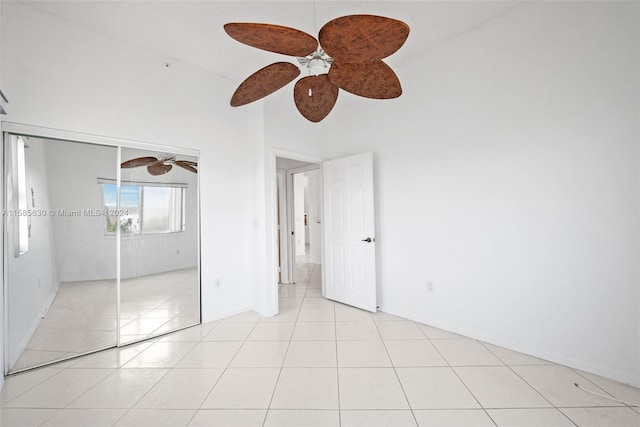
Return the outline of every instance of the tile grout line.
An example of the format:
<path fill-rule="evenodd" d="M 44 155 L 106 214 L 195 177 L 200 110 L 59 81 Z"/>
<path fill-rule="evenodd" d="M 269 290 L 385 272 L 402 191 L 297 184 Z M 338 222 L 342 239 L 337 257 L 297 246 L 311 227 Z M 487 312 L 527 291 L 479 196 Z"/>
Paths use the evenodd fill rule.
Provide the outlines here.
<path fill-rule="evenodd" d="M 273 401 L 282 372 L 284 368 L 285 361 L 290 348 L 293 336 L 298 320 L 300 314 L 300 310 L 298 310 L 292 331 L 288 341 L 286 350 L 279 370 L 269 402 L 268 402 L 264 417 L 262 424 L 263 427 L 265 426 Z M 302 299 L 304 303 L 306 293 L 308 289 L 308 282 L 305 286 L 305 291 Z M 277 324 L 278 322 L 274 322 Z"/>
<path fill-rule="evenodd" d="M 193 420 L 201 410 L 203 410 L 202 406 L 206 401 L 209 397 L 221 379 L 230 367 L 231 364 L 243 346 L 245 341 L 251 333 L 259 322 L 256 322 L 251 330 L 242 342 L 232 357 L 231 357 L 220 375 L 202 401 L 187 424 L 187 426 L 191 424 Z M 203 342 L 204 338 L 216 329 L 222 322 L 219 322 L 213 329 L 207 333 L 201 342 Z M 216 342 L 215 340 L 211 342 Z"/>
<path fill-rule="evenodd" d="M 458 374 L 450 363 L 436 346 L 432 344 L 435 349 L 440 355 L 447 364 L 449 368 L 463 385 L 478 404 L 483 411 L 487 416 L 494 424 L 496 426 L 498 425 L 488 412 L 486 408 L 480 403 L 478 399 L 469 388 L 467 385 Z M 427 339 L 431 342 L 431 341 L 423 329 L 416 325 L 420 329 Z M 477 341 L 476 339 L 472 341 Z M 498 360 L 502 362 L 499 358 Z"/>
<path fill-rule="evenodd" d="M 108 375 L 103 379 L 87 390 L 71 402 L 66 406 L 59 410 L 66 409 L 113 409 L 115 410 L 122 409 L 126 412 L 119 418 L 117 422 L 134 408 L 136 404 L 142 400 L 163 378 L 168 375 L 175 366 L 171 367 L 124 368 L 125 365 L 146 351 L 159 341 L 156 341 L 148 346 L 142 351 L 136 355 L 124 364 L 114 369 L 112 373 Z M 142 369 L 165 370 L 167 371 L 161 376 L 128 408 L 70 408 L 68 407 L 104 382 L 109 378 L 119 372 L 123 372 L 127 369 Z M 188 354 L 195 346 L 195 345 L 186 353 Z M 73 369 L 71 366 L 64 369 Z M 184 342 L 190 342 L 189 340 Z"/>
<path fill-rule="evenodd" d="M 389 360 L 392 368 L 400 386 L 412 416 L 417 427 L 419 424 L 413 408 L 409 400 L 404 387 L 397 371 L 395 364 L 394 364 L 387 347 L 387 345 L 382 335 L 378 326 L 378 321 L 377 323 L 374 318 L 374 324 L 375 326 L 386 353 Z"/>
<path fill-rule="evenodd" d="M 548 399 L 540 392 L 527 381 L 523 377 L 501 358 L 498 355 L 491 351 L 491 349 L 484 345 L 483 341 L 478 341 L 482 347 L 486 349 L 497 358 L 512 372 L 540 396 L 547 402 L 551 405 L 551 407 L 559 412 L 567 419 L 573 424 L 577 427 L 575 423 L 561 411 Z M 491 409 L 497 409 L 496 407 Z"/>
<path fill-rule="evenodd" d="M 195 341 L 194 345 L 178 360 L 176 362 L 172 367 L 168 368 L 166 373 L 144 393 L 131 407 L 126 409 L 124 414 L 116 421 L 115 425 L 134 409 L 136 405 L 163 379 L 171 372 L 175 369 L 178 364 L 200 343 L 204 337 L 201 337 L 200 341 Z M 157 341 L 152 344 L 146 347 L 143 351 L 139 353 L 117 369 L 132 369 L 130 368 L 124 368 L 124 366 L 139 355 L 143 353 L 147 349 L 153 346 L 152 345 L 161 341 Z M 194 341 L 163 341 L 166 342 L 194 342 Z M 219 325 L 217 323 L 214 328 L 206 334 L 207 335 Z M 194 417 L 197 412 L 197 408 L 193 415 Z M 196 325 L 201 328 L 202 324 Z M 150 409 L 148 408 L 138 408 L 141 409 Z"/>
<path fill-rule="evenodd" d="M 0 408 L 8 408 L 5 406 L 21 396 L 27 393 L 46 382 L 56 376 L 62 373 L 66 369 L 70 368 L 51 368 L 59 371 L 27 389 L 20 393 L 1 405 L 0 404 Z M 28 375 L 32 371 L 28 371 L 22 374 L 16 374 L 19 375 Z M 5 376 L 5 385 L 2 387 L 6 387 L 6 382 L 7 378 Z M 46 367 L 42 369 L 47 369 Z M 17 377 L 12 377 L 15 378 Z"/>
<path fill-rule="evenodd" d="M 336 368 L 337 390 L 338 412 L 338 426 L 341 427 L 342 425 L 342 415 L 340 389 L 340 368 L 338 358 L 338 340 L 337 325 L 336 310 L 336 306 L 334 303 L 333 307 L 334 315 L 334 336 L 335 340 Z"/>
<path fill-rule="evenodd" d="M 556 405 L 548 399 L 536 388 L 531 384 L 523 377 L 510 365 L 504 362 L 498 355 L 493 352 L 480 341 L 481 346 L 482 345 L 496 357 L 504 363 L 513 373 L 551 405 L 551 408 L 556 410 L 558 412 L 569 421 L 576 426 L 579 426 L 560 409 L 562 408 L 574 408 L 572 407 L 564 407 Z M 517 365 L 520 366 L 560 366 L 565 367 L 564 365 L 553 364 L 551 365 Z M 573 369 L 566 367 L 572 371 L 578 375 L 582 377 L 579 373 L 575 372 Z M 596 406 L 585 406 L 582 408 L 593 408 Z M 606 408 L 617 407 L 615 406 L 607 406 Z M 531 408 L 534 409 L 545 409 L 543 408 Z M 584 379 L 591 383 L 588 379 Z M 604 391 L 608 394 L 610 393 Z"/>
<path fill-rule="evenodd" d="M 185 341 L 167 341 L 170 342 L 194 342 L 195 344 L 192 348 L 187 351 L 172 367 L 164 368 L 153 368 L 156 369 L 167 369 L 167 372 L 140 397 L 131 407 L 126 409 L 125 412 L 116 422 L 117 423 L 129 413 L 135 409 L 135 405 L 141 401 L 156 385 L 170 373 L 181 360 L 195 348 L 200 341 L 195 341 L 187 340 Z M 118 370 L 125 369 L 131 369 L 129 368 L 124 368 L 125 365 L 137 357 L 155 344 L 162 341 L 158 339 L 146 347 L 140 352 L 131 358 L 126 362 L 117 368 Z M 151 310 L 146 313 L 147 314 L 156 309 L 163 304 L 160 304 Z M 202 323 L 193 326 L 202 327 Z M 218 325 L 216 324 L 212 330 Z M 181 332 L 179 330 L 175 332 Z M 161 342 L 167 342 L 166 340 Z"/>
<path fill-rule="evenodd" d="M 612 393 L 590 380 L 579 372 L 579 370 L 573 368 L 567 367 L 569 369 L 582 378 L 590 384 L 599 389 L 604 393 L 610 396 L 615 399 L 621 399 L 618 397 L 613 395 Z M 632 408 L 632 406 L 625 404 L 623 404 L 624 406 Z"/>

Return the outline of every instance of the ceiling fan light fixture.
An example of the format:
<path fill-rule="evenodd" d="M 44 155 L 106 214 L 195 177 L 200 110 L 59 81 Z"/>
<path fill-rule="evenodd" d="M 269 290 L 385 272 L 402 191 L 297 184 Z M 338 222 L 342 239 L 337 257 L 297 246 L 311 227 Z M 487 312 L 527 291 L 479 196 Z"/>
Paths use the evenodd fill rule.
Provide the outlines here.
<path fill-rule="evenodd" d="M 307 75 L 318 75 L 327 73 L 333 62 L 333 58 L 326 54 L 320 46 L 316 51 L 309 55 L 305 57 L 299 57 L 297 58 L 303 70 L 307 70 Z"/>

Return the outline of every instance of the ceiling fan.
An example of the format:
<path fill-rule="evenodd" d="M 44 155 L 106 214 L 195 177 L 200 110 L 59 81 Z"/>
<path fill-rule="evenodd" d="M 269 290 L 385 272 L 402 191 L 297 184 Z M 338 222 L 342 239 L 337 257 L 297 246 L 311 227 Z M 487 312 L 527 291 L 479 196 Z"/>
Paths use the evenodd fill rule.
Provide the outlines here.
<path fill-rule="evenodd" d="M 409 33 L 409 26 L 402 21 L 374 15 L 348 15 L 331 20 L 320 29 L 318 40 L 305 32 L 292 28 L 278 25 L 257 23 L 228 23 L 223 26 L 228 35 L 240 42 L 263 50 L 296 57 L 302 66 L 308 68 L 310 75 L 297 81 L 294 87 L 294 101 L 299 112 L 310 121 L 319 122 L 327 116 L 335 104 L 340 89 L 368 98 L 379 99 L 398 98 L 402 92 L 400 81 L 392 69 L 381 60 L 397 51 L 405 42 Z M 231 106 L 238 107 L 260 99 L 283 87 L 296 78 L 301 72 L 299 66 L 286 62 L 276 62 L 257 71 L 241 83 L 231 98 Z"/>
<path fill-rule="evenodd" d="M 198 172 L 197 168 L 198 164 L 195 162 L 183 160 L 178 160 L 174 157 L 157 158 L 148 156 L 150 157 L 141 157 L 132 159 L 121 163 L 121 168 L 132 168 L 146 166 L 149 173 L 155 176 L 162 175 L 170 171 L 174 165 L 176 165 L 194 173 Z"/>

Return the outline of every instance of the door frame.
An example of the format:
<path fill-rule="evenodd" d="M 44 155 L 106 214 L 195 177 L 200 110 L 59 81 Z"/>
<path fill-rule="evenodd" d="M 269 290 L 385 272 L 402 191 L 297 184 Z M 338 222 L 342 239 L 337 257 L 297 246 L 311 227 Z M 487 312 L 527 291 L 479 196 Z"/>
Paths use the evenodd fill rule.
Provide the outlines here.
<path fill-rule="evenodd" d="M 286 199 L 285 170 L 276 168 L 276 212 L 278 263 L 276 264 L 278 269 L 278 283 L 290 283 L 288 255 L 288 245 L 281 243 L 287 241 L 287 228 L 286 223 L 287 216 L 285 211 L 287 204 Z"/>
<path fill-rule="evenodd" d="M 322 172 L 322 164 L 326 159 L 315 155 L 297 152 L 276 148 L 269 150 L 265 150 L 266 159 L 265 176 L 266 183 L 265 200 L 271 206 L 267 206 L 266 212 L 267 216 L 265 223 L 267 232 L 265 237 L 267 253 L 266 272 L 266 294 L 268 307 L 263 307 L 265 315 L 275 315 L 279 313 L 278 290 L 278 241 L 277 212 L 278 208 L 277 173 L 276 158 L 280 157 L 317 164 Z M 324 246 L 324 239 L 322 235 L 321 240 L 322 249 Z M 259 307 L 253 307 L 259 311 Z M 323 290 L 324 288 L 324 277 L 323 279 Z"/>

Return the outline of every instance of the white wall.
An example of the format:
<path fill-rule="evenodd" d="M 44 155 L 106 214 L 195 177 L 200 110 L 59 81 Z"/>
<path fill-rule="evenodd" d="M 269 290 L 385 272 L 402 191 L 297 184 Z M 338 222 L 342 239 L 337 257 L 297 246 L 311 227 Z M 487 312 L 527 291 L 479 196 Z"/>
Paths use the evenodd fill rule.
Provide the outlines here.
<path fill-rule="evenodd" d="M 6 290 L 8 301 L 8 326 L 11 331 L 8 335 L 9 365 L 13 366 L 30 340 L 44 313 L 48 309 L 54 298 L 60 284 L 56 262 L 54 227 L 52 217 L 36 215 L 27 218 L 30 224 L 30 236 L 28 240 L 28 251 L 20 257 L 15 257 L 14 243 L 16 238 L 14 222 L 18 217 L 8 216 L 7 221 L 7 258 L 6 263 L 8 286 Z M 46 152 L 43 141 L 35 138 L 29 138 L 26 142 L 29 148 L 25 148 L 26 181 L 27 189 L 27 209 L 46 209 L 50 204 L 49 184 L 47 174 Z M 36 197 L 32 200 L 31 193 L 32 188 Z M 7 209 L 11 209 L 15 204 L 11 203 Z"/>
<path fill-rule="evenodd" d="M 375 152 L 377 234 L 379 299 L 383 310 L 626 382 L 640 384 L 639 207 L 639 121 L 638 2 L 540 2 L 519 9 L 437 47 L 396 70 L 405 90 L 398 100 L 379 102 L 352 97 L 347 125 L 336 122 L 318 136 L 316 144 L 333 144 L 332 158 L 365 151 Z M 426 293 L 425 281 L 435 282 L 435 293 Z M 339 101 L 332 115 L 346 113 Z"/>
<path fill-rule="evenodd" d="M 250 308 L 254 265 L 251 253 L 254 216 L 252 195 L 256 173 L 246 159 L 253 149 L 249 147 L 246 110 L 228 108 L 228 100 L 235 86 L 216 75 L 126 44 L 107 40 L 87 29 L 13 2 L 2 2 L 2 32 L 1 36 L 3 89 L 11 94 L 11 114 L 3 120 L 34 125 L 200 150 L 200 167 L 202 234 L 201 240 L 203 319 L 207 321 Z M 221 287 L 215 287 L 215 279 L 220 279 Z M 171 68 L 164 68 L 165 62 L 171 62 Z"/>

